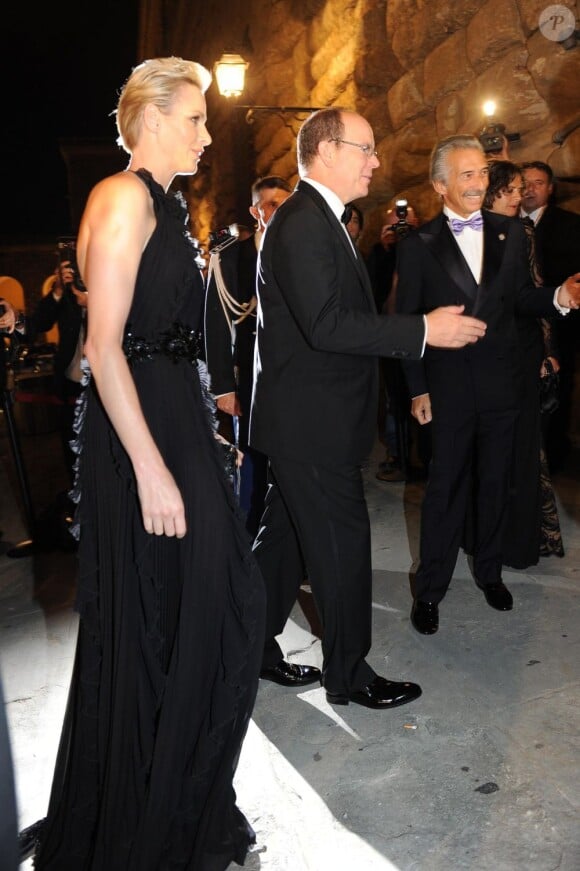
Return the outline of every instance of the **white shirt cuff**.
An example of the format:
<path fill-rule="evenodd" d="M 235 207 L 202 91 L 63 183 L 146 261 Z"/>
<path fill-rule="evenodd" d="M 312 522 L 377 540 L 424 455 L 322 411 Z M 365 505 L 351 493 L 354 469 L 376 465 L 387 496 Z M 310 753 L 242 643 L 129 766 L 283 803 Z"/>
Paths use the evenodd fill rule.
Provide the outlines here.
<path fill-rule="evenodd" d="M 562 315 L 565 316 L 569 314 L 571 310 L 570 308 L 560 305 L 557 301 L 558 293 L 561 288 L 561 284 L 554 292 L 553 303 L 558 312 Z"/>

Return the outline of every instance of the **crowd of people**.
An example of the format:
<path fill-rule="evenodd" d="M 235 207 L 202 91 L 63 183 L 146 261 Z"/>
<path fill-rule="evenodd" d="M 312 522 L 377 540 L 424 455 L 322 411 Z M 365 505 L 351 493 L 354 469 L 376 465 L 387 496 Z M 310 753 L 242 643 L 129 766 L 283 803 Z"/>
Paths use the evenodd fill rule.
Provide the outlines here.
<path fill-rule="evenodd" d="M 175 57 L 147 60 L 134 69 L 120 92 L 116 115 L 120 143 L 129 156 L 127 169 L 99 182 L 89 196 L 78 234 L 77 250 L 86 318 L 73 311 L 83 330 L 82 382 L 75 408 L 74 429 L 79 631 L 72 681 L 46 819 L 35 830 L 35 867 L 41 871 L 157 871 L 161 868 L 219 871 L 243 861 L 256 836 L 237 805 L 232 781 L 261 678 L 290 687 L 321 682 L 330 705 L 386 710 L 415 701 L 423 694 L 419 684 L 381 676 L 370 664 L 372 584 L 370 526 L 361 468 L 376 438 L 379 392 L 392 384 L 387 367 L 380 386 L 378 359 L 397 364 L 416 426 L 431 430 L 429 467 L 421 518 L 420 562 L 414 581 L 411 621 L 418 633 L 433 635 L 461 545 L 472 555 L 474 579 L 491 608 L 509 612 L 514 600 L 502 581 L 502 566 L 536 559 L 548 541 L 558 553 L 557 516 L 542 436 L 538 384 L 548 365 L 558 368 L 549 325 L 576 320 L 580 301 L 580 263 L 554 280 L 548 244 L 538 231 L 551 206 L 538 204 L 544 165 L 490 164 L 476 136 L 455 135 L 436 143 L 431 160 L 431 182 L 443 205 L 440 214 L 424 224 L 406 211 L 407 232 L 397 234 L 398 210 L 388 213 L 380 246 L 366 264 L 358 247 L 365 217 L 359 205 L 379 164 L 372 127 L 358 112 L 335 108 L 316 111 L 302 124 L 297 141 L 298 183 L 294 191 L 276 175 L 257 180 L 250 193 L 256 232 L 215 250 L 206 282 L 193 252 L 184 198 L 169 191 L 175 176 L 193 175 L 211 142 L 204 98 L 211 76 L 202 65 Z M 286 661 L 278 641 L 304 582 L 310 585 L 322 628 L 322 669 Z M 217 409 L 229 416 L 247 489 L 234 492 L 225 467 L 231 449 L 218 426 Z M 519 550 L 522 520 L 512 516 L 525 508 L 538 531 L 532 554 Z M 403 462 L 401 435 L 392 442 L 386 463 Z M 522 494 L 523 452 L 535 471 L 524 476 L 535 497 Z M 532 233 L 517 215 L 522 206 L 539 227 Z M 46 307 L 63 304 L 58 280 Z M 17 315 L 6 313 L 7 329 L 15 329 Z M 399 393 L 396 416 L 407 415 Z"/>

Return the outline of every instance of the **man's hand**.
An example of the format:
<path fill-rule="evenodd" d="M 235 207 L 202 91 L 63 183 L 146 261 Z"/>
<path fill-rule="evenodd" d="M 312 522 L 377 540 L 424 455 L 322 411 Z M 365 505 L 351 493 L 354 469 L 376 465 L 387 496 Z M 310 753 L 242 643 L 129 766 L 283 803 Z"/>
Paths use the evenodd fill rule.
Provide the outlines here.
<path fill-rule="evenodd" d="M 427 344 L 434 347 L 454 349 L 461 348 L 470 343 L 474 343 L 484 336 L 486 331 L 486 324 L 478 319 L 462 315 L 465 306 L 448 306 L 438 308 L 426 315 L 427 325 Z"/>
<path fill-rule="evenodd" d="M 230 393 L 221 395 L 216 400 L 217 408 L 221 411 L 232 416 L 241 416 L 241 409 L 238 397 L 234 391 Z"/>
<path fill-rule="evenodd" d="M 413 398 L 411 404 L 411 415 L 422 425 L 431 422 L 432 418 L 430 395 L 426 393 Z"/>
<path fill-rule="evenodd" d="M 557 301 L 560 306 L 572 309 L 580 309 L 580 273 L 576 273 L 565 280 L 558 292 Z"/>

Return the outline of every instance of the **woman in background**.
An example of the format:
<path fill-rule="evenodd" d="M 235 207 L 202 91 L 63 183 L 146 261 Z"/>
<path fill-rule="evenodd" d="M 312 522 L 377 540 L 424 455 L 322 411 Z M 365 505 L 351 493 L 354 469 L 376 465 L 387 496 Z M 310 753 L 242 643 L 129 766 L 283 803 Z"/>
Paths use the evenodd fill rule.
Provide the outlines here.
<path fill-rule="evenodd" d="M 515 433 L 510 502 L 505 536 L 503 561 L 506 566 L 521 569 L 537 564 L 540 556 L 552 554 L 564 556 L 557 508 L 543 445 L 540 406 L 540 379 L 546 376 L 550 366 L 557 372 L 559 368 L 550 321 L 518 316 L 516 320 L 519 344 L 519 362 L 517 390 L 519 402 Z M 490 162 L 489 184 L 483 207 L 509 217 L 518 218 L 523 189 L 522 175 L 518 166 L 508 161 L 503 160 Z M 524 222 L 528 241 L 528 251 L 531 275 L 537 286 L 542 284 L 535 258 L 533 227 Z"/>
<path fill-rule="evenodd" d="M 227 480 L 199 353 L 204 291 L 183 197 L 167 193 L 175 175 L 193 175 L 211 138 L 206 127 L 205 93 L 211 76 L 200 64 L 174 57 L 148 60 L 134 69 L 121 92 L 116 115 L 120 143 L 130 155 L 129 168 L 98 183 L 89 197 L 78 235 L 78 263 L 88 292 L 87 379 L 77 410 L 79 561 L 78 605 L 80 625 L 74 672 L 47 817 L 34 866 L 42 871 L 224 871 L 232 861 L 242 864 L 255 835 L 234 802 L 233 777 L 256 695 L 263 640 L 263 586 Z"/>

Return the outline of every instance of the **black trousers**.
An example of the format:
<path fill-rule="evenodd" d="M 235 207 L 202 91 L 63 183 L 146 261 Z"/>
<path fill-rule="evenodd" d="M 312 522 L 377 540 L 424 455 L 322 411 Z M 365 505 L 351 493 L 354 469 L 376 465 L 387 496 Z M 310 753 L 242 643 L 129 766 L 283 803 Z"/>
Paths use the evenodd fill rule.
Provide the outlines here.
<path fill-rule="evenodd" d="M 475 488 L 474 515 L 473 569 L 477 582 L 482 585 L 495 583 L 501 580 L 503 540 L 508 500 L 513 438 L 516 414 L 515 410 L 480 412 L 472 408 L 455 411 L 452 421 L 448 417 L 432 418 L 433 452 L 422 510 L 420 541 L 420 562 L 415 579 L 415 599 L 437 603 L 443 599 L 452 578 L 464 532 L 468 500 L 472 491 L 472 480 Z"/>
<path fill-rule="evenodd" d="M 371 647 L 372 585 L 370 526 L 360 468 L 354 464 L 331 468 L 279 459 L 271 459 L 269 485 L 259 532 L 254 545 L 254 552 L 266 584 L 267 616 L 263 667 L 275 665 L 283 656 L 275 637 L 282 632 L 306 575 L 311 588 L 323 630 L 323 684 L 330 692 L 345 692 L 363 688 L 376 674 L 364 660 Z"/>

